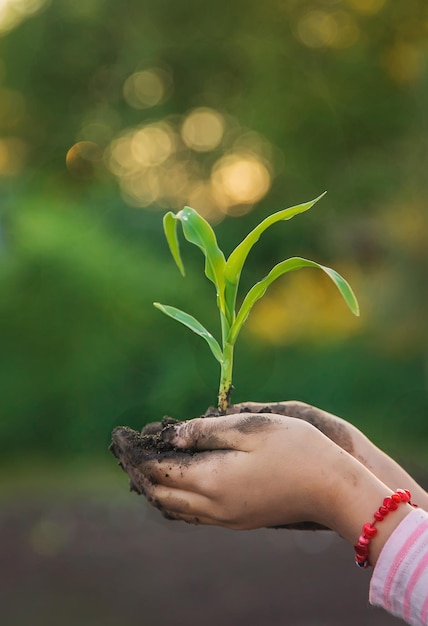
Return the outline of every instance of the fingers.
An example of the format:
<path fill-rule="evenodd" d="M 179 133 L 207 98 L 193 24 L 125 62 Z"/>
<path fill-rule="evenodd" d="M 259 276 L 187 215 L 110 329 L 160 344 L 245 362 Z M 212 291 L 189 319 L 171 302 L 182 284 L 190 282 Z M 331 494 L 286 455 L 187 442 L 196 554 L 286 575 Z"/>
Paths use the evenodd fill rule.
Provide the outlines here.
<path fill-rule="evenodd" d="M 223 416 L 216 418 L 198 418 L 185 422 L 178 426 L 167 429 L 162 438 L 175 447 L 193 450 L 217 450 L 224 449 L 239 448 L 241 437 L 235 427 L 235 423 L 231 423 L 228 417 Z"/>
<path fill-rule="evenodd" d="M 227 467 L 226 456 L 239 454 L 236 450 L 214 450 L 192 454 L 187 451 L 168 449 L 164 452 L 144 448 L 144 443 L 140 434 L 126 427 L 117 427 L 113 433 L 111 450 L 120 461 L 120 465 L 129 475 L 131 482 L 131 489 L 139 493 L 147 495 L 150 486 L 154 484 L 166 485 L 172 488 L 179 488 L 200 493 L 206 493 L 213 496 L 219 487 L 218 476 L 227 474 Z M 225 446 L 234 444 L 234 436 L 229 436 L 227 441 L 219 442 L 214 435 L 203 433 L 205 443 Z M 189 435 L 184 442 L 184 448 L 189 448 L 191 443 Z M 208 420 L 199 420 L 208 423 L 208 433 L 212 431 Z M 175 427 L 171 427 L 165 434 L 173 432 Z M 211 422 L 216 422 L 218 418 L 213 418 Z M 237 436 L 244 436 L 237 431 Z M 196 449 L 195 441 L 192 448 Z M 191 427 L 190 434 L 194 431 Z"/>
<path fill-rule="evenodd" d="M 336 444 L 353 455 L 354 449 L 352 433 L 353 427 L 344 420 L 334 415 L 316 407 L 297 401 L 289 401 L 277 406 L 284 406 L 283 415 L 286 415 L 298 418 L 309 423 L 319 430 Z"/>
<path fill-rule="evenodd" d="M 162 438 L 173 446 L 179 448 L 191 450 L 230 450 L 251 451 L 254 446 L 254 439 L 251 435 L 259 434 L 264 430 L 281 423 L 280 418 L 266 414 L 259 414 L 244 413 L 237 415 L 222 416 L 213 418 L 200 418 L 191 420 L 172 427 L 163 433 Z"/>
<path fill-rule="evenodd" d="M 190 524 L 219 525 L 223 525 L 222 521 L 210 516 L 210 512 L 214 509 L 209 499 L 201 495 L 179 489 L 173 489 L 160 485 L 152 485 L 147 491 L 146 495 L 149 503 L 160 511 L 165 518 L 172 520 L 184 521 Z"/>
<path fill-rule="evenodd" d="M 224 485 L 222 477 L 227 477 L 229 465 L 239 456 L 246 453 L 235 451 L 216 450 L 214 451 L 200 452 L 194 455 L 186 455 L 180 454 L 176 459 L 172 457 L 147 461 L 143 463 L 139 469 L 144 475 L 146 481 L 153 485 L 162 485 L 171 489 L 179 489 L 205 495 L 212 499 L 216 498 Z"/>
<path fill-rule="evenodd" d="M 355 431 L 354 427 L 342 419 L 330 413 L 306 403 L 294 400 L 265 404 L 250 401 L 234 405 L 234 409 L 238 412 L 247 411 L 251 413 L 267 413 L 281 415 L 285 417 L 291 417 L 300 419 L 309 423 L 319 430 L 339 446 L 351 454 L 354 454 L 353 434 Z"/>
<path fill-rule="evenodd" d="M 289 401 L 271 402 L 264 403 L 249 401 L 233 405 L 236 412 L 266 413 L 272 413 L 286 416 L 302 418 L 310 412 L 325 413 L 323 411 L 303 402 L 294 400 L 287 400 Z"/>
<path fill-rule="evenodd" d="M 141 431 L 141 435 L 145 436 L 146 435 L 156 435 L 160 433 L 166 426 L 173 424 L 179 424 L 178 420 L 165 416 L 161 421 L 151 422 L 147 424 L 143 427 Z"/>

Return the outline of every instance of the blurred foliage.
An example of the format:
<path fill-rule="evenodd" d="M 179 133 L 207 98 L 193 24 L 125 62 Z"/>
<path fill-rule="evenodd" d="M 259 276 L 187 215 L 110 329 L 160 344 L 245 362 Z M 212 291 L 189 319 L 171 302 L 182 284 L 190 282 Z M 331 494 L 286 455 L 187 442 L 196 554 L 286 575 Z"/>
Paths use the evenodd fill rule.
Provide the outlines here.
<path fill-rule="evenodd" d="M 165 210 L 191 204 L 216 225 L 221 245 L 230 250 L 245 233 L 271 211 L 311 199 L 326 189 L 330 193 L 311 213 L 271 230 L 253 251 L 243 282 L 246 289 L 284 255 L 302 255 L 338 268 L 354 286 L 362 306 L 361 321 L 354 321 L 332 288 L 309 270 L 279 282 L 251 317 L 237 353 L 235 400 L 303 399 L 350 418 L 384 446 L 402 446 L 413 455 L 428 442 L 428 244 L 427 180 L 428 6 L 425 0 L 267 0 L 222 0 L 210 6 L 198 2 L 85 0 L 5 0 L 0 7 L 0 322 L 1 403 L 0 438 L 8 454 L 60 456 L 104 452 L 112 426 L 125 422 L 135 427 L 168 413 L 180 418 L 198 414 L 216 399 L 217 372 L 205 344 L 152 309 L 153 299 L 181 306 L 190 299 L 193 314 L 213 329 L 212 294 L 202 275 L 202 260 L 196 252 L 186 251 L 187 278 L 183 281 L 169 260 L 160 221 Z"/>

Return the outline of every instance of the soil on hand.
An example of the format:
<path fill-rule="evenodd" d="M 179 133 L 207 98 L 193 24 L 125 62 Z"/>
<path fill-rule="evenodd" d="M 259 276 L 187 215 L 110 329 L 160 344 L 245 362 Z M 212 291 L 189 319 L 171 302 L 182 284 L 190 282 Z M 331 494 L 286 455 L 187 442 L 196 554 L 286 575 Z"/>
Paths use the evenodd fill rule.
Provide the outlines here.
<path fill-rule="evenodd" d="M 128 475 L 130 479 L 130 490 L 145 496 L 145 489 L 144 484 L 147 480 L 144 474 L 144 462 L 155 458 L 162 459 L 170 459 L 184 466 L 190 464 L 192 456 L 199 453 L 194 450 L 177 449 L 170 444 L 166 435 L 169 430 L 181 422 L 169 417 L 164 417 L 162 421 L 150 423 L 139 432 L 125 426 L 116 427 L 112 434 L 112 442 L 109 449 L 119 461 L 119 465 Z M 295 417 L 309 422 L 321 430 L 334 441 L 349 451 L 351 446 L 350 436 L 338 425 L 333 426 L 323 420 L 322 412 L 318 409 L 296 402 L 265 404 L 251 402 L 243 404 L 230 406 L 226 414 L 249 413 L 258 414 L 269 413 Z M 317 530 L 326 528 L 309 521 L 302 523 L 277 527 L 307 530 Z M 210 407 L 202 417 L 217 417 L 221 414 L 215 407 Z"/>

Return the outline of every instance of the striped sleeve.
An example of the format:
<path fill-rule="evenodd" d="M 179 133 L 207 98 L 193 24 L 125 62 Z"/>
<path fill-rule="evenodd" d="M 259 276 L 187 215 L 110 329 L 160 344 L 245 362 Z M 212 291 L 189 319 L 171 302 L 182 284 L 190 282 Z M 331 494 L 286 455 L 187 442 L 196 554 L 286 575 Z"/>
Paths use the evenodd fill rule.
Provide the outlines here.
<path fill-rule="evenodd" d="M 420 509 L 415 509 L 403 520 L 388 539 L 380 555 L 375 567 L 370 584 L 370 603 L 382 607 L 392 614 L 403 619 L 413 626 L 428 626 L 428 513 Z"/>

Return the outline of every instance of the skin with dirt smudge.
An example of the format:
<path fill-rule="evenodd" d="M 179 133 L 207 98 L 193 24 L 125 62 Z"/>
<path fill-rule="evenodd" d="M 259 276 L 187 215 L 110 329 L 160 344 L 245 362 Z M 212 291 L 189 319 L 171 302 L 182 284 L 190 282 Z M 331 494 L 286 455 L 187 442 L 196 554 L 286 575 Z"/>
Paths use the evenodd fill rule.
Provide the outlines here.
<path fill-rule="evenodd" d="M 125 429 L 118 429 L 114 435 L 115 450 L 133 480 L 137 477 L 149 501 L 169 518 L 191 523 L 212 524 L 233 529 L 244 529 L 298 525 L 306 520 L 333 529 L 349 541 L 355 543 L 364 523 L 378 506 L 393 490 L 354 457 L 314 427 L 311 421 L 272 413 L 255 413 L 243 412 L 234 415 L 197 419 L 166 427 L 159 435 L 164 444 L 172 446 L 168 452 L 159 452 L 157 459 L 147 448 L 139 465 L 128 468 L 136 458 L 131 451 L 136 439 Z M 401 520 L 414 509 L 409 505 L 404 505 L 382 524 L 381 532 L 371 542 L 371 559 L 374 563 L 387 538 Z M 415 491 L 416 483 L 401 469 L 401 484 Z M 428 495 L 419 487 L 420 505 L 428 508 Z"/>
<path fill-rule="evenodd" d="M 260 438 L 270 422 L 277 422 L 283 420 L 283 426 L 289 420 L 293 418 L 306 422 L 325 434 L 328 438 L 369 468 L 378 478 L 393 489 L 400 485 L 406 485 L 414 494 L 415 500 L 421 502 L 426 496 L 424 490 L 396 463 L 376 447 L 355 427 L 338 417 L 301 402 L 291 401 L 279 403 L 265 404 L 249 402 L 229 408 L 230 419 L 235 421 L 235 429 L 229 433 L 228 445 L 233 448 L 240 436 L 244 435 L 248 438 L 256 435 Z M 172 467 L 179 467 L 182 475 L 189 466 L 204 458 L 204 453 L 195 451 L 201 448 L 216 451 L 217 459 L 220 452 L 218 448 L 223 434 L 219 421 L 207 419 L 202 429 L 197 426 L 200 420 L 190 420 L 186 425 L 188 440 L 192 442 L 192 450 L 176 450 L 171 443 L 171 435 L 175 432 L 174 421 L 152 424 L 140 434 L 128 429 L 119 429 L 114 438 L 113 450 L 120 459 L 120 464 L 128 473 L 131 479 L 131 488 L 139 493 L 147 494 L 151 502 L 161 510 L 165 516 L 175 519 L 185 519 L 173 510 L 169 510 L 159 498 L 152 495 L 156 480 L 150 468 L 154 463 L 172 462 L 172 466 L 165 473 L 164 479 L 168 479 Z M 301 528 L 318 528 L 319 525 L 295 520 L 292 525 Z M 310 459 L 317 455 L 317 449 L 307 451 Z M 194 523 L 201 517 L 194 515 L 185 520 Z M 215 410 L 209 410 L 205 415 L 216 416 Z M 290 527 L 290 524 L 275 523 L 270 525 Z M 153 445 L 156 440 L 158 448 L 154 449 Z M 241 417 L 238 421 L 236 413 Z"/>

